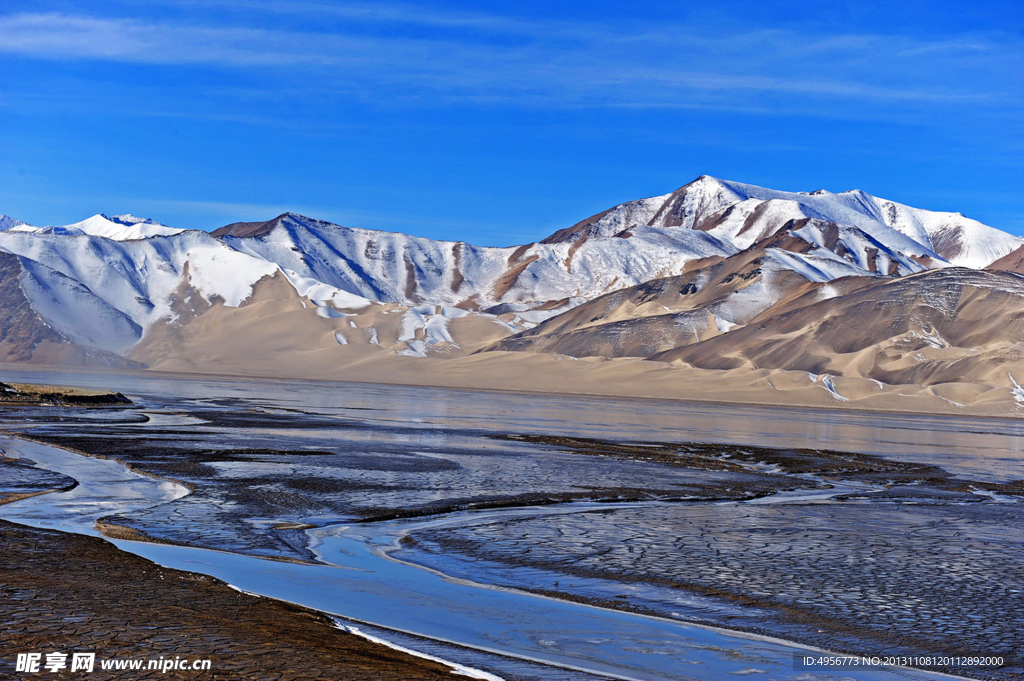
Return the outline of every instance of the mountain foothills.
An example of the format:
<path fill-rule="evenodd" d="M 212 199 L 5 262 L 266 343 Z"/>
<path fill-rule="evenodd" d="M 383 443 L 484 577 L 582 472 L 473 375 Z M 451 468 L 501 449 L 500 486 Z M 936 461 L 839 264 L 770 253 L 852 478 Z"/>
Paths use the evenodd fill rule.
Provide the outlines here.
<path fill-rule="evenodd" d="M 0 362 L 56 365 L 101 366 L 190 372 L 348 379 L 619 394 L 1015 414 L 1024 404 L 1024 240 L 956 214 L 927 211 L 876 198 L 861 191 L 788 193 L 703 176 L 670 194 L 623 203 L 531 244 L 493 248 L 341 226 L 291 213 L 263 222 L 230 224 L 211 233 L 178 229 L 129 215 L 97 215 L 72 225 L 37 227 L 0 215 Z"/>

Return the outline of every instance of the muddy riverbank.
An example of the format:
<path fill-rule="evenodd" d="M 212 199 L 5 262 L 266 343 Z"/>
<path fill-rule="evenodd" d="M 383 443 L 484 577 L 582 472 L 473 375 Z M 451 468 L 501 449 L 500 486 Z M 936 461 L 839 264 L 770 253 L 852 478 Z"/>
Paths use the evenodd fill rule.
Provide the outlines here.
<path fill-rule="evenodd" d="M 149 560 L 124 552 L 101 539 L 50 530 L 34 529 L 0 520 L 0 596 L 3 602 L 4 627 L 0 631 L 0 669 L 4 678 L 13 678 L 16 653 L 91 652 L 99 659 L 172 659 L 176 657 L 211 660 L 210 672 L 161 672 L 157 670 L 101 672 L 97 666 L 95 678 L 116 679 L 200 678 L 209 679 L 271 679 L 301 681 L 323 678 L 327 669 L 333 679 L 362 680 L 452 679 L 449 668 L 385 648 L 338 630 L 330 618 L 310 610 L 242 594 L 213 577 L 160 567 Z M 76 678 L 81 675 L 66 672 L 52 678 Z"/>

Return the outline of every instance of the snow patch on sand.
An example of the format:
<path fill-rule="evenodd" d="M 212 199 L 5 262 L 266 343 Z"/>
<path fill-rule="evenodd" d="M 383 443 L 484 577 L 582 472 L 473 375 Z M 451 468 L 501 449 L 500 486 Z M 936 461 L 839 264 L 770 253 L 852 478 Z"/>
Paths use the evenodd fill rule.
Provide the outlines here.
<path fill-rule="evenodd" d="M 450 319 L 465 317 L 470 313 L 465 310 L 451 306 L 439 305 L 424 305 L 415 306 L 408 309 L 403 316 L 401 331 L 398 338 L 398 342 L 407 342 L 412 354 L 407 351 L 398 352 L 410 356 L 426 356 L 425 352 L 420 355 L 421 349 L 443 343 L 457 345 L 450 333 L 448 325 Z M 417 348 L 413 348 L 413 342 L 418 343 Z"/>
<path fill-rule="evenodd" d="M 426 343 L 420 340 L 407 340 L 407 348 L 397 351 L 397 355 L 422 358 L 428 356 Z"/>
<path fill-rule="evenodd" d="M 309 298 L 319 307 L 329 303 L 337 310 L 360 310 L 369 306 L 371 301 L 361 296 L 345 291 L 312 278 L 303 276 L 291 269 L 280 269 L 301 298 Z"/>
<path fill-rule="evenodd" d="M 849 398 L 841 395 L 835 387 L 834 378 L 830 375 L 825 375 L 822 379 L 822 383 L 832 396 L 836 399 L 843 402 L 848 402 Z"/>
<path fill-rule="evenodd" d="M 1008 371 L 1008 377 L 1013 386 L 1011 390 L 1015 401 L 1019 407 L 1024 407 L 1024 386 L 1021 386 Z"/>

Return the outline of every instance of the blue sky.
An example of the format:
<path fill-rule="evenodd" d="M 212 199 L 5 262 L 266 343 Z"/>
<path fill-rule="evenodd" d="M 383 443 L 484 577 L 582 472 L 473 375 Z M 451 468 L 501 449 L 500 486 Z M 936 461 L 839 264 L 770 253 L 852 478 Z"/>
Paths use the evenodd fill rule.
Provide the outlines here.
<path fill-rule="evenodd" d="M 67 224 L 97 212 L 142 214 L 173 226 L 212 229 L 231 221 L 268 219 L 287 209 L 349 225 L 495 245 L 528 242 L 620 202 L 668 192 L 703 174 L 792 191 L 859 189 L 921 208 L 956 211 L 1013 233 L 1024 234 L 1024 2 L 1003 2 L 644 2 L 363 2 L 188 0 L 63 2 L 7 0 L 0 7 L 0 211 L 34 224 Z"/>

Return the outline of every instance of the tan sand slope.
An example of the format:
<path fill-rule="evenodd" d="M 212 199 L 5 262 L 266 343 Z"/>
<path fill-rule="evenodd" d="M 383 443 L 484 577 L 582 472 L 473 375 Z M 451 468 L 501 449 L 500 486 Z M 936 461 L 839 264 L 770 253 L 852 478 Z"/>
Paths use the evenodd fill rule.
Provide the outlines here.
<path fill-rule="evenodd" d="M 1024 274 L 1024 245 L 992 263 L 987 269 L 998 270 L 1015 272 L 1019 274 Z"/>
<path fill-rule="evenodd" d="M 300 297 L 280 272 L 257 283 L 250 298 L 237 309 L 219 303 L 182 312 L 177 319 L 152 327 L 130 357 L 152 369 L 217 371 L 224 373 L 317 376 L 340 364 L 360 363 L 373 358 L 400 361 L 404 352 L 416 359 L 431 357 L 448 358 L 462 356 L 511 332 L 497 317 L 469 313 L 450 319 L 436 313 L 440 306 L 408 306 L 396 304 L 374 304 L 354 310 L 338 310 Z M 429 338 L 426 326 L 442 323 L 453 341 L 439 341 Z M 199 298 L 182 289 L 178 300 Z"/>
<path fill-rule="evenodd" d="M 805 371 L 768 370 L 744 366 L 728 370 L 698 368 L 684 364 L 624 359 L 593 358 L 580 360 L 561 355 L 495 351 L 469 355 L 469 351 L 491 343 L 509 330 L 491 317 L 473 315 L 451 320 L 450 329 L 456 343 L 431 348 L 425 357 L 402 356 L 395 353 L 408 345 L 398 341 L 406 308 L 380 305 L 342 317 L 323 317 L 309 301 L 301 299 L 280 276 L 261 281 L 252 299 L 237 309 L 216 304 L 183 323 L 153 329 L 132 356 L 160 371 L 358 381 L 511 390 L 893 410 L 969 413 L 1014 416 L 1020 414 L 1011 385 L 995 386 L 982 382 L 965 382 L 949 385 L 884 385 L 868 378 L 811 376 Z M 334 334 L 343 332 L 349 341 L 341 346 Z M 377 343 L 369 342 L 370 329 L 375 332 Z M 729 338 L 736 330 L 718 338 Z"/>
<path fill-rule="evenodd" d="M 757 321 L 745 327 L 704 342 L 654 355 L 653 360 L 684 363 L 707 369 L 727 370 L 741 368 L 799 370 L 817 374 L 866 377 L 890 384 L 931 386 L 948 383 L 979 383 L 1011 387 L 1024 380 L 1024 277 L 1009 273 L 948 268 L 878 283 L 851 293 Z"/>

